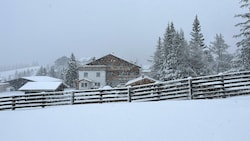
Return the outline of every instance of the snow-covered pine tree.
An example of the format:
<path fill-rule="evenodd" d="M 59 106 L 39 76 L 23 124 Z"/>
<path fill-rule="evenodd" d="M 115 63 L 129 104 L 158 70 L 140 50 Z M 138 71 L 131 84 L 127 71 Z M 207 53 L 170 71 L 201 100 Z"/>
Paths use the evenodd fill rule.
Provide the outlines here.
<path fill-rule="evenodd" d="M 184 31 L 181 29 L 179 33 L 177 34 L 178 39 L 177 46 L 177 63 L 178 67 L 177 65 L 178 74 L 177 78 L 186 78 L 192 75 L 190 74 L 193 74 L 193 70 L 190 68 L 189 63 L 189 53 L 188 44 L 186 40 L 184 35 Z"/>
<path fill-rule="evenodd" d="M 211 48 L 213 53 L 215 57 L 215 63 L 214 70 L 216 74 L 227 71 L 231 68 L 230 62 L 231 60 L 229 56 L 231 55 L 227 52 L 227 50 L 229 47 L 230 46 L 226 44 L 224 39 L 222 35 L 223 34 L 216 34 L 215 39 L 212 43 L 211 41 Z"/>
<path fill-rule="evenodd" d="M 240 58 L 241 52 L 240 54 L 240 49 L 237 49 L 235 54 L 233 55 L 231 63 L 232 65 L 232 67 L 230 71 L 235 72 L 236 72 L 244 70 L 244 66 L 243 68 L 241 57 Z"/>
<path fill-rule="evenodd" d="M 155 52 L 154 55 L 152 69 L 152 76 L 156 79 L 163 80 L 161 81 L 183 78 L 187 77 L 193 74 L 193 70 L 190 68 L 189 61 L 189 55 L 188 44 L 186 40 L 185 41 L 184 33 L 181 29 L 180 32 L 176 31 L 173 23 L 169 24 L 164 35 L 162 39 L 160 38 L 159 39 L 157 43 L 157 47 Z"/>
<path fill-rule="evenodd" d="M 78 78 L 78 69 L 77 62 L 73 53 L 72 53 L 68 64 L 68 68 L 66 72 L 66 84 L 67 84 L 71 87 L 76 87 L 76 81 Z"/>
<path fill-rule="evenodd" d="M 211 48 L 207 47 L 203 50 L 203 57 L 204 61 L 203 59 L 205 65 L 203 71 L 204 69 L 204 74 L 209 75 L 216 74 L 215 70 L 214 72 L 214 67 L 215 63 Z"/>
<path fill-rule="evenodd" d="M 176 73 L 175 68 L 176 68 L 175 66 L 177 62 L 176 57 L 176 51 L 174 47 L 175 45 L 174 46 L 176 35 L 176 33 L 173 22 L 169 25 L 168 26 L 166 32 L 164 35 L 163 42 L 163 64 L 160 70 L 161 70 L 161 74 L 160 79 L 163 80 L 170 80 L 175 79 Z"/>
<path fill-rule="evenodd" d="M 242 18 L 244 21 L 237 24 L 236 23 L 236 27 L 240 27 L 240 34 L 234 36 L 237 38 L 241 38 L 241 39 L 238 43 L 237 41 L 237 45 L 239 48 L 239 54 L 237 54 L 238 59 L 235 59 L 237 63 L 239 63 L 240 64 L 235 64 L 235 66 L 240 66 L 242 70 L 249 70 L 250 68 L 250 5 L 249 0 L 241 0 L 240 2 L 242 3 L 241 8 L 243 8 L 247 10 L 247 12 L 245 13 L 236 15 L 236 17 Z"/>
<path fill-rule="evenodd" d="M 189 58 L 190 63 L 189 63 L 194 73 L 193 76 L 197 76 L 206 75 L 206 65 L 204 59 L 204 51 L 206 48 L 205 43 L 204 45 L 204 41 L 203 34 L 201 32 L 201 28 L 200 23 L 198 19 L 198 16 L 196 15 L 193 25 L 193 28 L 191 34 L 191 39 L 189 47 L 190 47 L 190 60 Z"/>
<path fill-rule="evenodd" d="M 162 46 L 162 42 L 161 37 L 159 37 L 156 48 L 156 50 L 153 57 L 153 64 L 151 68 L 151 74 L 153 78 L 159 80 L 160 78 L 160 72 L 161 74 L 160 70 L 163 63 L 162 51 L 163 47 Z"/>

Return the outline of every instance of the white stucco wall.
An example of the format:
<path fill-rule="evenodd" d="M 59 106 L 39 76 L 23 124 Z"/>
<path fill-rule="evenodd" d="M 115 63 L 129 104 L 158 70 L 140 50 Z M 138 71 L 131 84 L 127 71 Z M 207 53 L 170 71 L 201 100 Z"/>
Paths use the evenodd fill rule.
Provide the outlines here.
<path fill-rule="evenodd" d="M 102 87 L 106 85 L 106 72 L 104 71 L 79 71 L 79 80 L 86 79 L 90 80 L 96 83 L 100 83 L 100 87 Z M 87 77 L 83 75 L 85 74 L 83 73 L 87 73 L 88 75 Z M 97 77 L 97 73 L 100 73 L 100 77 Z"/>

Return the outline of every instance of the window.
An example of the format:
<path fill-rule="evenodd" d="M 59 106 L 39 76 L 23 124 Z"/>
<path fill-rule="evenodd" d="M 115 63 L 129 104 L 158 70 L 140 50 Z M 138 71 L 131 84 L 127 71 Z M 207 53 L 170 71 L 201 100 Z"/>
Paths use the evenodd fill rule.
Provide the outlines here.
<path fill-rule="evenodd" d="M 86 72 L 84 72 L 84 77 L 88 77 L 88 73 Z"/>
<path fill-rule="evenodd" d="M 100 87 L 100 82 L 96 82 L 95 85 L 96 86 Z"/>
<path fill-rule="evenodd" d="M 101 76 L 100 72 L 97 72 L 96 75 L 96 77 L 100 77 Z"/>
<path fill-rule="evenodd" d="M 88 87 L 88 83 L 81 83 L 81 87 Z"/>
<path fill-rule="evenodd" d="M 107 82 L 108 87 L 109 86 L 112 86 L 113 83 L 111 82 Z"/>

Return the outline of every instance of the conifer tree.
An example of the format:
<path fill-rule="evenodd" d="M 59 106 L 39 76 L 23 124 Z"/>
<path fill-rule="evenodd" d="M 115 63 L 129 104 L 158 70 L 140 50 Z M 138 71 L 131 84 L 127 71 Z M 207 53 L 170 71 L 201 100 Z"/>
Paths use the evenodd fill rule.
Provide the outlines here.
<path fill-rule="evenodd" d="M 250 68 L 250 5 L 249 0 L 241 0 L 242 6 L 241 4 L 241 8 L 243 8 L 247 10 L 247 12 L 245 13 L 236 15 L 236 17 L 242 18 L 244 21 L 237 24 L 236 27 L 240 27 L 240 33 L 237 35 L 235 35 L 236 38 L 240 38 L 242 39 L 238 42 L 237 43 L 238 48 L 239 46 L 239 51 L 237 55 L 238 58 L 236 59 L 238 64 L 235 66 L 241 67 L 241 70 L 249 70 Z"/>
<path fill-rule="evenodd" d="M 203 73 L 207 75 L 217 74 L 216 73 L 216 71 L 214 69 L 215 61 L 213 56 L 212 49 L 208 47 L 206 47 L 204 51 L 203 49 L 203 62 L 205 65 L 203 69 L 204 72 Z"/>
<path fill-rule="evenodd" d="M 196 16 L 193 25 L 193 29 L 191 33 L 191 39 L 189 47 L 190 47 L 190 66 L 192 69 L 194 74 L 191 75 L 196 76 L 206 75 L 206 66 L 203 56 L 204 58 L 204 51 L 206 48 L 205 43 L 204 45 L 204 41 L 203 34 L 201 32 L 201 28 L 200 23 L 198 19 L 198 16 Z"/>
<path fill-rule="evenodd" d="M 177 67 L 178 71 L 179 69 L 178 78 L 186 78 L 192 75 L 190 74 L 193 74 L 193 70 L 190 68 L 189 63 L 189 53 L 188 44 L 186 40 L 184 35 L 184 31 L 183 30 L 179 30 L 181 31 L 178 34 L 178 41 L 177 54 L 178 58 L 177 62 L 178 68 Z"/>
<path fill-rule="evenodd" d="M 160 75 L 161 80 L 170 80 L 175 79 L 176 73 L 175 71 L 176 57 L 175 53 L 176 51 L 174 47 L 175 38 L 176 34 L 176 29 L 175 31 L 174 24 L 172 23 L 169 25 L 168 26 L 166 32 L 164 35 L 163 42 L 163 56 L 162 54 L 163 60 L 163 64 L 160 70 L 161 70 L 161 77 Z"/>
<path fill-rule="evenodd" d="M 186 39 L 185 41 L 184 32 L 181 30 L 180 32 L 176 31 L 173 23 L 171 23 L 167 28 L 163 38 L 161 58 L 162 64 L 160 68 L 159 75 L 160 80 L 170 80 L 187 77 L 191 71 L 190 67 L 187 65 L 188 61 L 188 50 L 187 46 L 188 46 Z"/>
<path fill-rule="evenodd" d="M 216 34 L 215 39 L 215 41 L 213 42 L 211 42 L 211 47 L 212 51 L 215 56 L 215 66 L 214 66 L 216 74 L 227 71 L 228 70 L 231 68 L 229 54 L 227 51 L 227 50 L 229 47 L 230 46 L 226 44 L 224 39 L 222 35 L 223 34 Z"/>
<path fill-rule="evenodd" d="M 71 87 L 76 87 L 76 81 L 78 78 L 78 68 L 76 60 L 74 54 L 72 53 L 68 64 L 68 68 L 66 72 L 66 84 L 67 84 Z"/>
<path fill-rule="evenodd" d="M 152 77 L 158 80 L 160 79 L 160 72 L 161 74 L 160 70 L 163 63 L 163 59 L 162 54 L 163 56 L 162 51 L 163 47 L 162 46 L 162 41 L 160 36 L 157 43 L 157 45 L 156 50 L 153 57 L 153 64 L 151 74 L 152 72 Z"/>

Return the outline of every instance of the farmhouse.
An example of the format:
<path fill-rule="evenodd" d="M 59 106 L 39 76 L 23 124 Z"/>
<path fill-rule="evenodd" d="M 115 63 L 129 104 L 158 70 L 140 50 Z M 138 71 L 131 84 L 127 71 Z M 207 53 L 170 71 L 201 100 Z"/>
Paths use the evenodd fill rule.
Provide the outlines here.
<path fill-rule="evenodd" d="M 115 87 L 119 85 L 124 84 L 129 81 L 129 80 L 134 79 L 140 76 L 141 70 L 140 72 L 141 67 L 115 56 L 111 54 L 109 54 L 105 56 L 91 62 L 79 68 L 79 75 L 78 88 L 80 89 L 97 88 L 102 87 L 108 85 L 112 87 Z"/>

